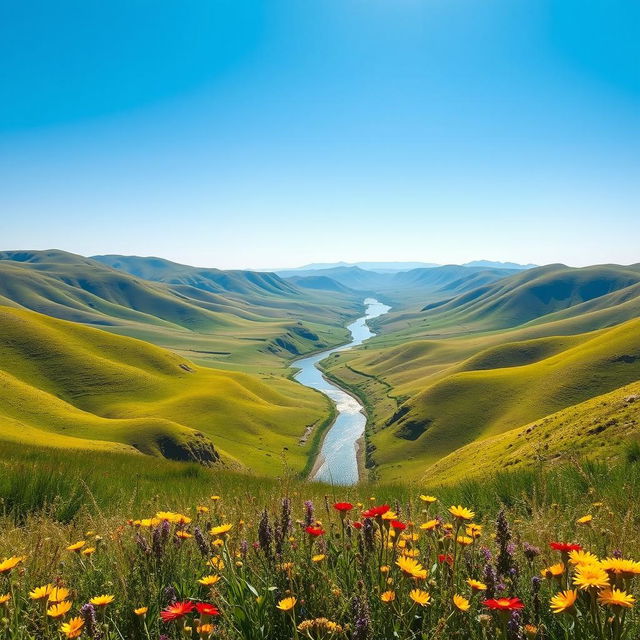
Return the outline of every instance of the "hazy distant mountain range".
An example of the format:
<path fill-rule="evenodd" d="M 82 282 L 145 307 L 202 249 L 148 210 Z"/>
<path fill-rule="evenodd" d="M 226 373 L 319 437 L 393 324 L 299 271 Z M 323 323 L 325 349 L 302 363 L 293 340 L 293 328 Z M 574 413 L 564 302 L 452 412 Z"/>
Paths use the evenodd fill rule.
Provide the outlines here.
<path fill-rule="evenodd" d="M 297 268 L 277 269 L 272 270 L 282 274 L 300 271 L 323 270 L 348 267 L 357 267 L 368 271 L 385 272 L 390 272 L 407 271 L 419 268 L 427 268 L 443 266 L 437 263 L 419 262 L 357 262 L 351 263 L 342 261 L 331 263 L 312 263 Z M 479 267 L 488 268 L 521 269 L 529 269 L 538 266 L 534 264 L 521 264 L 510 262 L 502 262 L 483 260 L 479 260 L 469 262 L 459 266 Z"/>

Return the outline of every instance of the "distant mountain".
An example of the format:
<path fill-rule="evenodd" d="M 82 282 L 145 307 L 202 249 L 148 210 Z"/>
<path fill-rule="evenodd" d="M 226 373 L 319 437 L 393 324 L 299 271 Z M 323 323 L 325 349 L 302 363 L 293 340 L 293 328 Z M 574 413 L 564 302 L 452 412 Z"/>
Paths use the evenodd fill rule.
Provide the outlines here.
<path fill-rule="evenodd" d="M 540 265 L 530 263 L 525 265 L 511 262 L 500 262 L 483 260 L 479 260 L 466 263 L 462 266 L 505 269 L 518 269 L 518 270 L 535 268 Z"/>
<path fill-rule="evenodd" d="M 289 281 L 302 288 L 314 289 L 328 291 L 333 291 L 345 293 L 355 293 L 354 290 L 329 277 L 321 275 L 316 276 L 295 276 L 288 278 Z"/>
<path fill-rule="evenodd" d="M 320 270 L 349 267 L 357 267 L 365 270 L 381 272 L 390 272 L 405 271 L 417 268 L 422 268 L 438 266 L 436 263 L 416 262 L 357 262 L 353 263 L 343 262 L 337 262 L 335 263 L 313 263 L 296 268 L 275 270 L 280 273 L 303 271 Z"/>

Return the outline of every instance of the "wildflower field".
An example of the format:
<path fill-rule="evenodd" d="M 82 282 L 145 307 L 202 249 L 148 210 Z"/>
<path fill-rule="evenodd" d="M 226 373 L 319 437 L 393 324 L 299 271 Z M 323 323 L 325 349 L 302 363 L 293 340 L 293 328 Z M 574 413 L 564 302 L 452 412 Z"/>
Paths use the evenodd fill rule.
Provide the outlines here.
<path fill-rule="evenodd" d="M 95 461 L 71 454 L 51 459 L 48 469 L 40 453 L 13 457 L 0 476 L 3 510 L 0 540 L 0 638 L 25 640 L 62 638 L 125 639 L 227 638 L 232 639 L 367 638 L 457 638 L 468 640 L 491 638 L 611 639 L 640 637 L 640 622 L 636 609 L 640 571 L 638 502 L 640 467 L 632 461 L 611 469 L 595 465 L 576 465 L 548 471 L 499 474 L 485 481 L 442 487 L 364 485 L 346 488 L 306 483 L 289 475 L 276 482 L 180 465 L 161 467 L 159 463 L 142 463 L 128 475 L 118 466 L 132 459 L 113 457 L 95 469 Z"/>

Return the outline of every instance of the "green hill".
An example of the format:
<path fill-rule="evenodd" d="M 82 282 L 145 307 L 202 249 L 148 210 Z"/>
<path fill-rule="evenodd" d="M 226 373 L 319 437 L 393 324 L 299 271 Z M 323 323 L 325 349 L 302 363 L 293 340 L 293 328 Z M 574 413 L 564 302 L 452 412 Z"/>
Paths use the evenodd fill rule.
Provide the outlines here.
<path fill-rule="evenodd" d="M 283 378 L 264 380 L 246 374 L 199 367 L 182 357 L 147 343 L 20 309 L 0 306 L 0 439 L 18 443 L 100 451 L 121 451 L 213 463 L 220 458 L 225 464 L 267 475 L 276 475 L 282 471 L 281 455 L 294 470 L 301 471 L 306 465 L 310 447 L 308 438 L 301 447 L 300 439 L 308 428 L 320 428 L 327 415 L 327 402 L 323 396 Z"/>
<path fill-rule="evenodd" d="M 112 268 L 90 259 L 58 251 L 0 252 L 0 304 L 30 309 L 50 316 L 101 327 L 112 332 L 142 339 L 179 352 L 204 364 L 234 368 L 240 366 L 255 371 L 268 371 L 282 366 L 291 357 L 341 342 L 346 336 L 345 323 L 360 312 L 361 302 L 358 296 L 348 293 L 301 289 L 272 275 L 249 272 L 215 272 L 219 281 L 227 283 L 229 291 L 218 285 L 219 293 L 189 284 L 171 284 L 146 280 Z"/>

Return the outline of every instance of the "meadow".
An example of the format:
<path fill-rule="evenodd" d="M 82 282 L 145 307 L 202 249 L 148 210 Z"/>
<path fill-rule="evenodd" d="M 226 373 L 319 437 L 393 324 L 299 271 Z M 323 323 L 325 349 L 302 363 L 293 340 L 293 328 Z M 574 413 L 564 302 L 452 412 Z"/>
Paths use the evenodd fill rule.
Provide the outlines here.
<path fill-rule="evenodd" d="M 634 638 L 640 631 L 640 623 L 635 612 L 639 518 L 635 507 L 640 497 L 640 452 L 632 449 L 617 467 L 589 463 L 494 474 L 482 482 L 466 481 L 443 486 L 365 484 L 347 488 L 307 483 L 283 464 L 279 476 L 270 480 L 202 466 L 144 458 L 132 469 L 128 454 L 107 453 L 98 460 L 82 453 L 2 445 L 0 570 L 3 638 L 24 640 L 83 637 L 108 640 L 138 638 L 354 638 L 514 638 Z"/>

